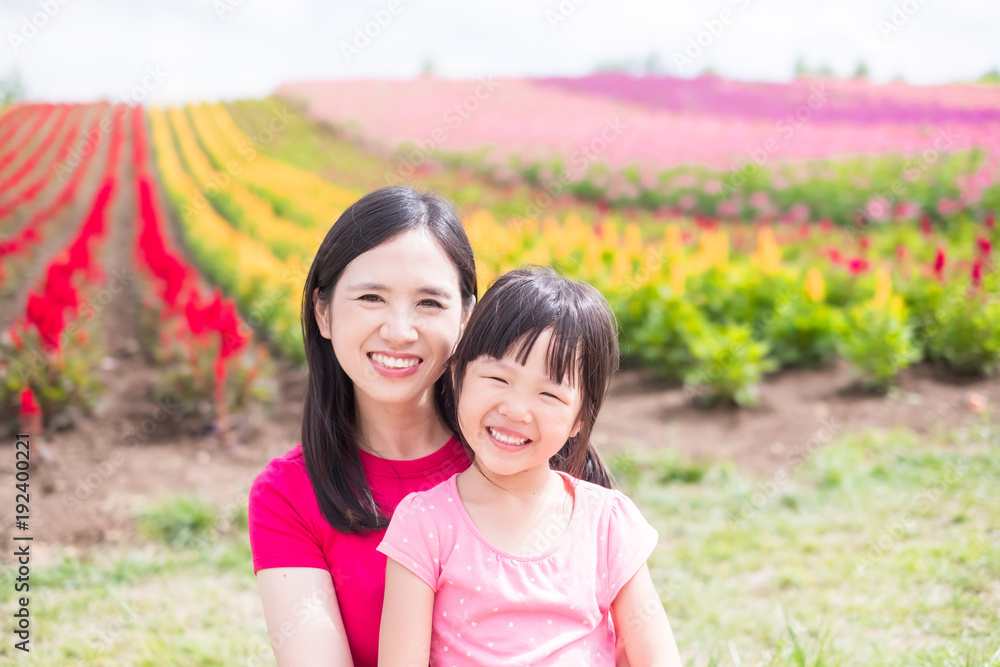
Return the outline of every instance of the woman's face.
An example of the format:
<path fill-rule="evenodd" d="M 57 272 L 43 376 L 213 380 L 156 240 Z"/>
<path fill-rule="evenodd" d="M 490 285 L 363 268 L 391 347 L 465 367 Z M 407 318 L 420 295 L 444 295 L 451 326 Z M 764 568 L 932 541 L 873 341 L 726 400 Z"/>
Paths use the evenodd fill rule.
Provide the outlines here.
<path fill-rule="evenodd" d="M 463 310 L 457 269 L 438 242 L 425 230 L 411 230 L 353 259 L 335 285 L 328 312 L 318 303 L 315 313 L 322 335 L 331 340 L 337 359 L 354 384 L 358 399 L 387 404 L 405 404 L 423 400 L 443 371 L 470 314 Z"/>

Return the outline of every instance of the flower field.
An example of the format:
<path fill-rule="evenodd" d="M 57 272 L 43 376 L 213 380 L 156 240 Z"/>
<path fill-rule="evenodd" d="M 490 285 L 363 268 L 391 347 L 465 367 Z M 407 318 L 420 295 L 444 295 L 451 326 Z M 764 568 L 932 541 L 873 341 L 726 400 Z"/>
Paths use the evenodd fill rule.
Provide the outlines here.
<path fill-rule="evenodd" d="M 206 411 L 224 436 L 226 416 L 268 396 L 259 361 L 272 354 L 295 365 L 303 361 L 298 298 L 311 257 L 332 221 L 363 192 L 390 182 L 428 183 L 459 201 L 479 262 L 482 290 L 495 275 L 524 263 L 548 264 L 597 286 L 610 299 L 621 323 L 623 349 L 630 362 L 683 383 L 694 405 L 755 405 L 765 374 L 784 368 L 823 368 L 839 357 L 854 368 L 853 388 L 885 392 L 907 366 L 926 360 L 956 375 L 993 376 L 1000 361 L 1000 310 L 995 258 L 1000 96 L 973 86 L 942 91 L 819 81 L 777 85 L 598 76 L 571 80 L 481 81 L 463 98 L 469 83 L 423 80 L 375 85 L 368 82 L 287 85 L 280 93 L 309 103 L 309 117 L 321 117 L 354 143 L 345 143 L 339 166 L 349 185 L 268 155 L 268 144 L 287 130 L 293 115 L 276 102 L 255 103 L 263 118 L 246 128 L 247 103 L 142 109 L 101 105 L 22 105 L 0 118 L 0 223 L 7 233 L 0 245 L 0 272 L 25 274 L 43 259 L 36 247 L 60 234 L 70 242 L 46 246 L 47 262 L 33 284 L 6 279 L 0 289 L 27 294 L 3 323 L 3 423 L 13 429 L 20 413 L 40 410 L 44 423 L 67 424 L 92 407 L 101 389 L 85 370 L 99 357 L 93 338 L 100 312 L 84 313 L 88 290 L 101 281 L 100 248 L 112 210 L 138 220 L 134 256 L 144 307 L 141 341 L 146 354 L 163 366 L 163 379 L 153 391 L 184 395 L 190 411 Z M 809 94 L 824 98 L 794 149 L 749 174 L 760 189 L 720 181 L 728 150 L 756 142 L 780 110 Z M 623 127 L 605 126 L 607 151 L 591 165 L 610 179 L 602 187 L 571 180 L 558 193 L 550 187 L 552 156 L 582 140 L 584 127 L 623 117 Z M 906 199 L 884 205 L 877 181 L 908 159 L 934 149 L 935 127 L 946 126 L 958 139 L 906 185 Z M 636 189 L 634 198 L 613 195 L 615 178 L 668 192 L 674 204 L 653 201 Z M 818 214 L 826 201 L 864 202 L 851 220 Z M 404 138 L 425 134 L 440 145 L 408 162 Z M 498 145 L 518 160 L 482 172 L 487 145 Z M 588 113 L 555 127 L 585 95 Z M 516 113 L 531 114 L 532 123 L 509 122 Z M 453 133 L 432 126 L 437 120 L 455 125 Z M 723 193 L 736 208 L 712 204 Z M 389 153 L 364 152 L 378 141 Z M 459 105 L 434 117 L 448 99 Z"/>

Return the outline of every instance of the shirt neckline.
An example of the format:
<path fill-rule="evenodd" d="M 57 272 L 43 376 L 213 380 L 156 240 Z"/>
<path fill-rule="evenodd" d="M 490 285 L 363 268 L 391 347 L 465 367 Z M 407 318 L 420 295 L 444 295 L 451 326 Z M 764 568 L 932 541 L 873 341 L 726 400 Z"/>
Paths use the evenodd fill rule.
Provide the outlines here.
<path fill-rule="evenodd" d="M 422 477 L 446 468 L 462 456 L 467 456 L 465 449 L 453 434 L 450 439 L 438 450 L 424 457 L 408 460 L 387 459 L 379 457 L 359 448 L 359 454 L 362 467 L 366 474 L 393 479 Z"/>
<path fill-rule="evenodd" d="M 548 550 L 537 554 L 517 554 L 500 548 L 480 532 L 468 512 L 457 488 L 457 473 L 449 478 L 448 484 L 458 501 L 458 510 L 467 526 L 478 541 L 499 556 L 509 559 L 526 562 L 540 561 L 548 558 L 559 551 L 569 539 L 570 533 L 574 530 L 581 519 L 578 518 L 580 514 L 579 508 L 581 500 L 579 496 L 580 486 L 577 479 L 561 471 L 554 471 L 563 478 L 564 483 L 572 489 L 573 503 L 570 519 L 563 533 Z"/>

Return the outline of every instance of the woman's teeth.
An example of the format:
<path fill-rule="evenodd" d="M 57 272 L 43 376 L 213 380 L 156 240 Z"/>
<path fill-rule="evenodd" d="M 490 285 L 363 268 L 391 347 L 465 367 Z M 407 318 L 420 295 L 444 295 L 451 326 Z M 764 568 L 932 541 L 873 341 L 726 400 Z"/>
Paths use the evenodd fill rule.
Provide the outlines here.
<path fill-rule="evenodd" d="M 412 358 L 402 359 L 391 357 L 376 353 L 373 353 L 369 356 L 378 363 L 386 367 L 399 369 L 404 368 L 408 368 L 416 365 L 422 361 L 418 358 Z"/>
<path fill-rule="evenodd" d="M 487 427 L 488 431 L 492 437 L 505 444 L 514 445 L 524 445 L 531 441 L 527 438 L 515 438 L 500 434 L 491 428 Z"/>

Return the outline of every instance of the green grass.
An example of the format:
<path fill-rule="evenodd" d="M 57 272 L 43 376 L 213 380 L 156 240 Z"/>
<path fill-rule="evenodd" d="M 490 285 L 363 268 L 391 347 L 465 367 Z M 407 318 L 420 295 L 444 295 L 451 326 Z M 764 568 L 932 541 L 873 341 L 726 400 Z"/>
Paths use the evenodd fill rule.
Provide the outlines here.
<path fill-rule="evenodd" d="M 619 480 L 660 533 L 660 543 L 649 563 L 687 666 L 962 666 L 1000 666 L 1000 426 L 982 423 L 934 440 L 905 430 L 851 434 L 801 459 L 790 459 L 782 474 L 756 478 L 740 475 L 730 463 L 689 462 L 673 453 L 646 455 L 624 453 L 609 457 Z M 32 569 L 32 653 L 27 658 L 14 649 L 10 633 L 0 645 L 0 664 L 15 657 L 30 665 L 220 665 L 273 664 L 254 578 L 243 513 L 228 516 L 197 498 L 179 495 L 140 513 L 136 519 L 147 542 L 126 548 L 104 548 L 84 557 L 66 553 Z M 0 612 L 9 619 L 14 607 L 8 575 Z"/>
<path fill-rule="evenodd" d="M 662 484 L 672 470 L 700 469 L 671 458 L 665 474 L 662 458 L 621 455 L 610 460 L 621 482 L 660 533 L 660 542 L 650 564 L 687 665 L 849 665 L 853 666 L 960 665 L 1000 664 L 1000 440 L 996 427 L 978 426 L 954 433 L 946 442 L 930 443 L 909 431 L 868 432 L 843 438 L 803 460 L 791 459 L 782 474 L 751 480 L 735 474 L 730 464 L 708 468 L 696 485 L 680 474 L 678 483 Z"/>

